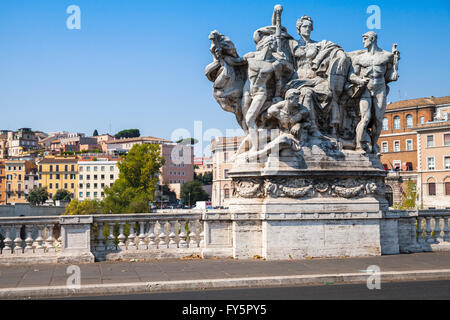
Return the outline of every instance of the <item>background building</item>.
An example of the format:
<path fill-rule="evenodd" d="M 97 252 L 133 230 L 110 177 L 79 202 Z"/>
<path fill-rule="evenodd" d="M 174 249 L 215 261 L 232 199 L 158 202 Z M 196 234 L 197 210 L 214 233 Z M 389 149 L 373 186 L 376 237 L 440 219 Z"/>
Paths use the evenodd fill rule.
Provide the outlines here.
<path fill-rule="evenodd" d="M 450 121 L 434 121 L 423 125 L 417 128 L 417 139 L 420 147 L 418 156 L 419 168 L 419 173 L 417 189 L 418 189 L 418 204 L 425 209 L 450 209 Z"/>
<path fill-rule="evenodd" d="M 110 187 L 119 176 L 119 169 L 117 165 L 117 161 L 112 161 L 107 158 L 99 158 L 95 161 L 78 161 L 78 192 L 77 197 L 80 201 L 88 199 L 94 200 L 101 200 L 105 198 L 104 190 L 105 186 Z"/>
<path fill-rule="evenodd" d="M 5 205 L 6 203 L 6 181 L 5 164 L 5 160 L 1 159 L 0 160 L 0 205 Z"/>
<path fill-rule="evenodd" d="M 32 161 L 17 159 L 19 160 L 5 160 L 6 189 L 6 204 L 27 203 L 26 196 L 37 184 L 37 167 Z"/>
<path fill-rule="evenodd" d="M 243 137 L 217 137 L 212 140 L 211 148 L 213 161 L 213 174 L 212 197 L 212 206 L 215 207 L 220 206 L 227 207 L 232 192 L 231 179 L 228 175 L 228 173 L 232 168 L 231 160 L 243 139 Z"/>
<path fill-rule="evenodd" d="M 447 110 L 450 104 L 450 96 L 436 98 L 434 97 L 421 98 L 406 100 L 388 104 L 383 122 L 383 130 L 378 142 L 381 153 L 381 161 L 386 170 L 394 170 L 398 172 L 397 179 L 392 176 L 387 181 L 387 193 L 394 195 L 393 202 L 399 203 L 403 202 L 400 196 L 405 192 L 408 181 L 412 180 L 416 186 L 420 183 L 418 176 L 420 171 L 420 155 L 424 145 L 419 143 L 418 128 L 425 127 L 430 123 L 437 121 L 445 121 L 447 116 Z M 403 181 L 399 192 L 397 185 L 397 181 Z"/>
<path fill-rule="evenodd" d="M 46 187 L 50 197 L 54 196 L 57 190 L 63 189 L 67 190 L 71 193 L 71 197 L 74 198 L 77 193 L 78 175 L 78 158 L 74 156 L 63 157 L 65 156 L 48 156 L 38 162 L 39 184 L 40 187 Z"/>
<path fill-rule="evenodd" d="M 9 131 L 7 134 L 7 140 L 8 156 L 9 158 L 14 157 L 21 157 L 29 155 L 36 151 L 40 149 L 40 147 L 38 143 L 39 139 L 37 135 L 29 128 L 22 128 L 17 131 Z"/>

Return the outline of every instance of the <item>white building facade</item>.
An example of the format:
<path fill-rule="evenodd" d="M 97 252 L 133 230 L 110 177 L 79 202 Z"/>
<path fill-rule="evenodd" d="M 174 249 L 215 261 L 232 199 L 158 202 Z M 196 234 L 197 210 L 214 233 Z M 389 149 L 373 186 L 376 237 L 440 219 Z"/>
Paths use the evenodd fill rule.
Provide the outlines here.
<path fill-rule="evenodd" d="M 101 200 L 105 197 L 104 190 L 106 186 L 110 187 L 119 176 L 119 169 L 117 165 L 117 161 L 111 161 L 100 159 L 96 161 L 79 161 L 78 166 L 79 170 L 78 175 L 78 192 L 77 196 L 80 201 L 88 199 L 95 200 Z"/>

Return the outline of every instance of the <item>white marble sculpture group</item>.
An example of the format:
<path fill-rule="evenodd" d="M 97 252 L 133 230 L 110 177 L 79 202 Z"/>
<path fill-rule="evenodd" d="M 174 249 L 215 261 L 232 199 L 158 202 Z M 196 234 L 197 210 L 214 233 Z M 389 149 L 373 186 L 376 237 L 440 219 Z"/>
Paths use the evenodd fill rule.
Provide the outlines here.
<path fill-rule="evenodd" d="M 362 36 L 365 50 L 346 52 L 337 44 L 324 40 L 319 42 L 312 40 L 310 36 L 313 29 L 313 20 L 307 16 L 301 16 L 296 25 L 300 38 L 296 41 L 281 24 L 282 5 L 275 5 L 271 25 L 255 30 L 253 37 L 256 47 L 256 51 L 239 56 L 233 42 L 226 36 L 215 30 L 210 33 L 211 51 L 214 61 L 206 67 L 205 74 L 214 83 L 213 90 L 214 97 L 224 110 L 233 113 L 246 136 L 237 153 L 237 160 L 241 159 L 248 160 L 265 154 L 275 146 L 281 151 L 286 149 L 295 154 L 301 154 L 303 148 L 318 147 L 328 154 L 342 149 L 359 151 L 363 154 L 376 156 L 379 150 L 376 144 L 382 128 L 382 122 L 386 106 L 386 97 L 389 90 L 387 84 L 398 79 L 399 52 L 394 44 L 391 52 L 380 49 L 377 44 L 377 34 L 371 30 Z M 276 129 L 277 135 L 269 134 L 268 140 L 261 142 L 261 132 Z"/>

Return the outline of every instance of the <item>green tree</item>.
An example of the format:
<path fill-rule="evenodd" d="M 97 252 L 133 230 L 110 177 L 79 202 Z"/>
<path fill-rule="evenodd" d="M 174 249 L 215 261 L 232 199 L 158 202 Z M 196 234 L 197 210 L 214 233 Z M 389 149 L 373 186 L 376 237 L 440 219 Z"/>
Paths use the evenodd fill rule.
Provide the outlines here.
<path fill-rule="evenodd" d="M 26 199 L 30 204 L 35 205 L 39 205 L 44 203 L 49 199 L 49 195 L 46 188 L 44 187 L 37 187 L 32 190 L 26 197 Z"/>
<path fill-rule="evenodd" d="M 197 141 L 199 140 L 192 138 L 184 138 L 186 139 L 181 139 L 175 142 L 177 143 L 187 145 L 193 145 L 199 142 Z"/>
<path fill-rule="evenodd" d="M 115 136 L 116 139 L 125 138 L 127 138 L 140 137 L 140 133 L 139 129 L 125 129 L 127 130 L 123 130 L 117 133 Z"/>
<path fill-rule="evenodd" d="M 202 184 L 201 182 L 197 180 L 193 180 L 184 184 L 183 185 L 181 189 L 180 196 L 183 203 L 183 204 L 188 205 L 193 205 L 198 201 L 205 201 L 209 200 L 209 196 L 207 192 L 203 189 Z"/>
<path fill-rule="evenodd" d="M 416 184 L 410 178 L 407 182 L 407 185 L 406 190 L 402 195 L 403 197 L 402 202 L 401 209 L 412 209 L 416 207 Z"/>
<path fill-rule="evenodd" d="M 194 180 L 198 180 L 199 181 L 204 185 L 211 185 L 212 183 L 212 172 L 207 172 L 199 174 L 194 173 Z"/>
<path fill-rule="evenodd" d="M 132 147 L 123 160 L 119 162 L 118 166 L 120 171 L 119 177 L 111 187 L 105 187 L 104 191 L 106 196 L 103 202 L 104 209 L 106 213 L 127 213 L 148 212 L 148 203 L 155 200 L 155 192 L 156 190 L 161 168 L 164 164 L 165 160 L 161 155 L 159 146 L 154 144 L 137 144 Z"/>
<path fill-rule="evenodd" d="M 98 136 L 99 135 L 97 129 L 95 129 L 93 133 L 93 136 Z"/>
<path fill-rule="evenodd" d="M 80 215 L 99 214 L 103 213 L 102 203 L 100 201 L 96 200 L 92 200 L 88 199 L 83 201 L 79 201 L 78 199 L 73 199 L 66 207 L 65 214 L 68 215 Z"/>
<path fill-rule="evenodd" d="M 61 201 L 65 201 L 69 202 L 71 199 L 71 193 L 67 190 L 63 189 L 58 189 L 53 197 L 54 202 L 55 201 L 59 200 Z"/>

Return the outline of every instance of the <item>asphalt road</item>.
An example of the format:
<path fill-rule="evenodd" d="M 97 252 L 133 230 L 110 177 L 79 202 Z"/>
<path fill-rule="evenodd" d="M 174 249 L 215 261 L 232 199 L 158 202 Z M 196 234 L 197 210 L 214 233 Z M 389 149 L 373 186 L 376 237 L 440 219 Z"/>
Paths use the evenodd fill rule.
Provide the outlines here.
<path fill-rule="evenodd" d="M 110 300 L 325 300 L 394 300 L 398 299 L 403 300 L 450 300 L 450 280 L 437 280 L 433 281 L 417 281 L 382 283 L 380 289 L 369 290 L 365 284 L 346 284 L 319 286 L 283 287 L 258 288 L 238 289 L 209 290 L 199 291 L 181 291 L 175 292 L 125 295 L 78 297 L 71 297 L 65 299 Z"/>

